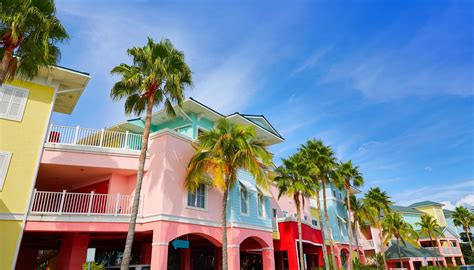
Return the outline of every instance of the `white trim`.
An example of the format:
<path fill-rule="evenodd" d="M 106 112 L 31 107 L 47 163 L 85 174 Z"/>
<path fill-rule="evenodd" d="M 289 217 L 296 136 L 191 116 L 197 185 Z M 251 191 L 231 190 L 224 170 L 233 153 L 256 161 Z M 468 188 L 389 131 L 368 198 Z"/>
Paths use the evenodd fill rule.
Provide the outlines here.
<path fill-rule="evenodd" d="M 21 221 L 24 214 L 20 213 L 0 213 L 0 220 L 10 220 Z"/>
<path fill-rule="evenodd" d="M 139 150 L 131 150 L 116 148 L 109 148 L 101 147 L 103 148 L 92 146 L 67 144 L 55 143 L 45 142 L 44 146 L 47 150 L 54 151 L 64 151 L 78 153 L 89 153 L 107 155 L 107 156 L 112 155 L 116 156 L 135 157 L 139 156 L 140 152 Z M 150 157 L 149 153 L 146 154 L 148 159 Z"/>
<path fill-rule="evenodd" d="M 29 196 L 26 207 L 25 212 L 23 216 L 19 236 L 17 240 L 16 247 L 12 264 L 11 270 L 15 270 L 16 263 L 18 256 L 22 239 L 27 218 L 31 208 L 33 193 L 35 189 L 36 180 L 42 158 L 44 151 L 44 142 L 45 142 L 49 132 L 49 127 L 51 122 L 51 118 L 54 107 L 56 101 L 57 93 L 59 88 L 59 84 L 55 85 L 51 104 L 50 105 L 50 110 L 48 118 L 45 124 L 45 129 L 41 143 L 39 147 L 38 160 L 32 177 L 32 181 Z"/>
<path fill-rule="evenodd" d="M 8 84 L 3 84 L 0 88 L 0 93 L 2 97 L 5 89 L 5 87 L 11 88 L 13 92 L 11 98 L 8 102 L 7 106 L 6 111 L 4 114 L 0 114 L 0 119 L 13 120 L 11 121 L 21 122 L 25 111 L 26 111 L 26 106 L 28 102 L 28 99 L 30 90 L 25 88 L 23 88 Z M 25 93 L 25 95 L 20 101 L 18 110 L 18 114 L 15 116 L 9 115 L 9 111 L 11 107 L 12 101 L 17 91 L 21 91 Z"/>
<path fill-rule="evenodd" d="M 272 247 L 264 247 L 260 249 L 263 251 L 266 250 L 274 250 L 274 248 Z"/>
<path fill-rule="evenodd" d="M 227 116 L 224 118 L 229 119 L 233 117 L 237 116 L 243 119 L 249 123 L 250 123 L 258 128 L 263 131 L 278 139 L 281 142 L 285 141 L 285 139 L 280 137 L 274 133 L 266 129 L 255 123 L 251 121 L 245 117 L 239 114 L 234 114 Z"/>
<path fill-rule="evenodd" d="M 264 231 L 265 232 L 273 232 L 273 230 L 271 226 L 270 227 L 266 227 L 255 225 L 246 224 L 237 222 L 231 222 L 230 224 L 229 222 L 227 227 L 235 227 L 248 229 Z"/>
<path fill-rule="evenodd" d="M 0 171 L 0 193 L 2 190 L 6 180 L 6 178 L 10 164 L 12 155 L 12 152 L 8 151 L 0 150 L 0 155 L 4 156 L 5 158 L 3 162 L 3 164 L 0 164 L 0 168 L 2 168 L 4 169 Z"/>
<path fill-rule="evenodd" d="M 169 246 L 169 243 L 167 242 L 155 242 L 157 243 L 152 243 L 152 246 Z"/>

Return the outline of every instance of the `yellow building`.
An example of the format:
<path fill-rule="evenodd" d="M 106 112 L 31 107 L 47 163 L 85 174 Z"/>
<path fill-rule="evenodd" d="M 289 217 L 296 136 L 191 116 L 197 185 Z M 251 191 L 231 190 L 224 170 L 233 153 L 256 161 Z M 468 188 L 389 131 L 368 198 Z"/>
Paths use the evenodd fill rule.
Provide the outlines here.
<path fill-rule="evenodd" d="M 24 226 L 40 160 L 52 112 L 71 114 L 90 78 L 88 74 L 56 66 L 41 70 L 36 78 L 28 81 L 17 79 L 13 81 L 4 83 L 0 88 L 0 269 L 14 269 Z"/>

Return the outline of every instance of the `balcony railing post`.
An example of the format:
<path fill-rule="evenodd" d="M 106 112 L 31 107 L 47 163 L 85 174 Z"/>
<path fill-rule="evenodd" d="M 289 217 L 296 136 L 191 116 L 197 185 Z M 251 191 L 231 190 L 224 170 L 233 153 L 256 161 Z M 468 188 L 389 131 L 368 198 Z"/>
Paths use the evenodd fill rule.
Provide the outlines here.
<path fill-rule="evenodd" d="M 37 189 L 35 187 L 34 190 L 31 202 L 32 202 L 30 206 L 30 207 L 29 211 L 32 212 L 35 204 L 35 201 L 37 193 Z"/>
<path fill-rule="evenodd" d="M 94 191 L 91 191 L 89 201 L 88 211 L 87 215 L 90 216 L 92 208 L 93 199 L 94 193 Z"/>
<path fill-rule="evenodd" d="M 50 142 L 51 138 L 51 133 L 53 128 L 53 124 L 51 123 L 50 123 L 48 132 L 47 133 L 46 142 Z"/>
<path fill-rule="evenodd" d="M 77 142 L 79 131 L 80 128 L 79 125 L 77 126 L 76 127 L 74 138 L 73 144 L 75 145 Z"/>
<path fill-rule="evenodd" d="M 117 216 L 118 214 L 119 209 L 119 205 L 120 193 L 117 193 L 116 196 L 115 212 L 114 215 Z"/>
<path fill-rule="evenodd" d="M 62 195 L 61 193 L 61 198 L 60 205 L 58 213 L 60 216 L 62 213 L 64 204 L 66 192 L 66 190 L 63 190 Z"/>
<path fill-rule="evenodd" d="M 98 146 L 102 147 L 103 146 L 103 142 L 105 129 L 103 128 L 101 131 L 100 141 L 100 145 Z"/>
<path fill-rule="evenodd" d="M 125 134 L 125 140 L 123 148 L 126 149 L 128 148 L 128 143 L 129 131 L 126 131 Z"/>

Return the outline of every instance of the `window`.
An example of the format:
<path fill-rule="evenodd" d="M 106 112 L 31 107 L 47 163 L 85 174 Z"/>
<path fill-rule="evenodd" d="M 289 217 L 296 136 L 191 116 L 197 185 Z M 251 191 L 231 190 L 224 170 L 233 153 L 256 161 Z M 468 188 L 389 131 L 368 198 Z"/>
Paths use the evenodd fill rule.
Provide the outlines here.
<path fill-rule="evenodd" d="M 27 102 L 28 96 L 28 90 L 7 85 L 4 84 L 0 89 L 0 118 L 8 119 L 18 121 L 22 120 L 24 110 Z"/>
<path fill-rule="evenodd" d="M 307 221 L 307 219 L 308 219 L 306 215 L 304 215 L 304 220 Z"/>
<path fill-rule="evenodd" d="M 246 188 L 242 186 L 241 185 L 240 192 L 240 205 L 241 205 L 240 209 L 242 214 L 249 214 L 249 209 L 248 211 L 249 205 L 249 194 Z"/>
<path fill-rule="evenodd" d="M 335 189 L 334 191 L 333 189 L 333 195 L 336 199 L 337 198 L 336 193 Z"/>
<path fill-rule="evenodd" d="M 318 226 L 318 224 L 317 220 L 314 220 L 313 218 L 312 223 L 313 226 Z"/>
<path fill-rule="evenodd" d="M 277 218 L 277 209 L 273 208 L 272 210 L 273 214 L 273 218 Z"/>
<path fill-rule="evenodd" d="M 11 152 L 4 151 L 0 151 L 0 192 L 3 188 L 7 173 L 11 157 Z"/>
<path fill-rule="evenodd" d="M 197 188 L 195 192 L 188 192 L 188 201 L 187 205 L 190 207 L 200 208 L 205 209 L 206 207 L 205 203 L 206 193 L 206 187 L 204 184 L 200 184 L 198 188 Z"/>
<path fill-rule="evenodd" d="M 259 193 L 258 196 L 258 216 L 260 217 L 264 217 L 266 216 L 265 209 L 265 198 L 263 194 Z"/>
<path fill-rule="evenodd" d="M 288 212 L 286 211 L 282 211 L 283 215 L 283 217 L 288 217 Z"/>

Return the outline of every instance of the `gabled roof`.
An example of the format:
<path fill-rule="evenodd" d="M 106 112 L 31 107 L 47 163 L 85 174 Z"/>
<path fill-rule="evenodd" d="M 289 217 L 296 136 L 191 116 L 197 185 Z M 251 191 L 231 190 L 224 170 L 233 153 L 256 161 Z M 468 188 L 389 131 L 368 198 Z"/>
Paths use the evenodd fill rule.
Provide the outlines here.
<path fill-rule="evenodd" d="M 455 212 L 447 209 L 443 209 L 443 214 L 444 212 L 445 217 L 452 217 L 452 216 L 454 213 Z"/>
<path fill-rule="evenodd" d="M 423 215 L 424 213 L 420 211 L 410 207 L 401 206 L 397 205 L 393 205 L 389 207 L 394 211 L 404 213 L 420 215 Z"/>
<path fill-rule="evenodd" d="M 403 243 L 400 243 L 400 253 L 402 258 L 407 258 L 414 257 L 421 258 L 423 257 L 434 258 L 436 257 L 435 253 L 427 249 L 419 247 L 416 247 L 411 244 L 407 242 L 405 246 Z M 398 251 L 398 247 L 395 241 L 392 241 L 392 242 L 389 248 L 385 251 L 385 255 L 387 259 L 399 259 Z"/>
<path fill-rule="evenodd" d="M 444 206 L 444 204 L 439 203 L 431 201 L 423 201 L 415 203 L 414 203 L 408 206 L 414 208 L 418 207 L 431 206 Z"/>
<path fill-rule="evenodd" d="M 238 113 L 231 114 L 226 116 L 205 105 L 191 97 L 184 101 L 181 107 L 176 106 L 174 107 L 177 115 L 185 118 L 189 118 L 188 113 L 193 112 L 200 116 L 208 119 L 214 122 L 223 118 L 234 124 L 252 125 L 252 126 L 256 127 L 257 135 L 262 140 L 270 145 L 284 141 L 284 138 L 278 133 L 264 116 L 250 115 L 245 115 Z M 122 123 L 115 125 L 110 128 L 112 130 L 128 130 L 133 132 L 140 133 L 143 128 L 142 122 L 143 122 L 142 118 L 134 118 Z M 172 120 L 171 116 L 167 116 L 166 110 L 162 109 L 152 114 L 152 124 L 157 125 Z M 254 120 L 257 118 L 263 121 L 261 122 Z"/>

